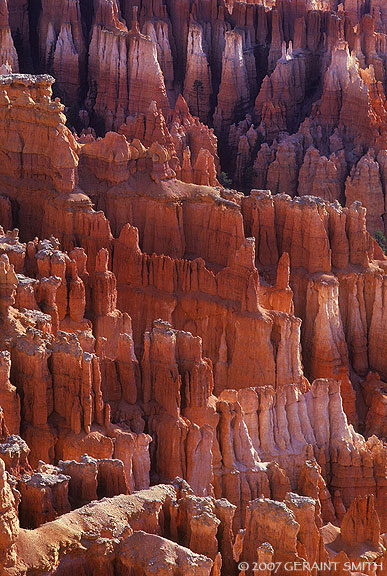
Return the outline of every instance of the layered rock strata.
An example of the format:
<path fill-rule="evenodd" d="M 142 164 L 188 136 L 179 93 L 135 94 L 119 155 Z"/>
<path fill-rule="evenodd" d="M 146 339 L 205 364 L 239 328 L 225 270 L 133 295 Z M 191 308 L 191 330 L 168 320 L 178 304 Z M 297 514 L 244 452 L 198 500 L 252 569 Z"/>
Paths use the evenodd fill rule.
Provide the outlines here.
<path fill-rule="evenodd" d="M 21 2 L 0 6 L 0 58 L 6 60 L 0 83 L 0 160 L 0 570 L 10 576 L 32 573 L 149 574 L 150 566 L 160 574 L 238 575 L 238 562 L 279 562 L 376 561 L 364 574 L 381 576 L 386 553 L 386 377 L 386 256 L 370 234 L 383 230 L 386 175 L 385 140 L 385 14 L 379 4 L 336 7 L 328 3 L 156 2 L 67 2 L 63 12 L 51 1 L 33 9 Z M 38 24 L 39 36 L 30 53 L 38 69 L 56 75 L 56 89 L 67 108 L 52 96 L 53 77 L 10 73 L 12 54 L 28 65 L 21 13 L 31 10 L 27 17 Z M 222 186 L 221 161 L 246 190 L 253 181 L 258 187 L 246 195 Z"/>

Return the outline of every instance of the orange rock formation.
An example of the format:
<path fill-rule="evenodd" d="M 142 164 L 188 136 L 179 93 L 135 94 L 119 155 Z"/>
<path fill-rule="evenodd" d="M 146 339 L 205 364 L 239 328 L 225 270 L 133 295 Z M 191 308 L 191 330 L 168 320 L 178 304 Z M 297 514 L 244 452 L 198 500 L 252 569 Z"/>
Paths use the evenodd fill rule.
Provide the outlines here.
<path fill-rule="evenodd" d="M 386 96 L 387 13 L 382 0 L 334 2 L 330 1 L 148 0 L 44 1 L 0 0 L 0 511 L 0 573 L 9 576 L 45 575 L 142 576 L 235 576 L 249 573 L 256 562 L 268 576 L 274 561 L 281 576 L 300 563 L 305 576 L 328 572 L 313 566 L 335 561 L 337 572 L 384 576 L 387 564 L 387 335 L 387 258 L 371 234 L 384 232 L 387 173 L 387 117 Z M 227 187 L 227 174 L 245 194 Z"/>

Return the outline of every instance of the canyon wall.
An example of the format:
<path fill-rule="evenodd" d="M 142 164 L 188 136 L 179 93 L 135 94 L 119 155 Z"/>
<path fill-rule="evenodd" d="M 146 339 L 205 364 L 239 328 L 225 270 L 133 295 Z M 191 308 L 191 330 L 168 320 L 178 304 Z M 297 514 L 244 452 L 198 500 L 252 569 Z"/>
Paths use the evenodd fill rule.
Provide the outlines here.
<path fill-rule="evenodd" d="M 0 11 L 0 68 L 1 72 L 46 73 L 56 77 L 54 91 L 66 107 L 70 123 L 78 132 L 96 130 L 99 136 L 113 130 L 159 142 L 167 140 L 172 159 L 168 162 L 181 180 L 198 184 L 214 185 L 218 176 L 247 192 L 253 187 L 296 196 L 313 195 L 348 207 L 357 199 L 367 208 L 367 228 L 372 233 L 385 233 L 386 167 L 387 15 L 382 0 L 355 2 L 302 1 L 294 3 L 279 0 L 242 1 L 232 0 L 198 0 L 194 2 L 131 0 L 68 0 L 63 11 L 56 0 L 48 0 L 38 5 L 19 0 L 2 0 Z M 30 37 L 29 28 L 38 30 L 36 37 Z M 219 162 L 215 134 L 219 139 Z"/>
<path fill-rule="evenodd" d="M 66 128 L 63 104 L 52 98 L 52 77 L 10 74 L 0 77 L 0 120 L 7 137 L 1 141 L 0 302 L 1 507 L 0 558 L 6 574 L 61 573 L 78 568 L 89 574 L 147 573 L 148 561 L 160 550 L 158 570 L 162 574 L 172 557 L 172 574 L 237 575 L 239 561 L 324 561 L 336 553 L 343 559 L 364 559 L 371 549 L 378 564 L 384 563 L 387 495 L 385 432 L 386 364 L 386 256 L 367 230 L 367 210 L 357 201 L 346 207 L 318 197 L 253 190 L 247 195 L 220 187 L 216 180 L 216 143 L 212 132 L 192 116 L 181 97 L 172 112 L 178 134 L 168 127 L 163 110 L 154 102 L 140 120 L 127 119 L 118 131 L 97 139 L 90 130 L 78 136 Z M 198 156 L 186 179 L 189 154 Z"/>
<path fill-rule="evenodd" d="M 287 574 L 284 564 L 301 562 L 306 576 L 324 572 L 312 565 L 337 560 L 340 573 L 385 574 L 387 519 L 387 335 L 387 258 L 383 251 L 387 172 L 387 13 L 382 0 L 359 1 L 207 0 L 78 0 L 30 2 L 23 0 L 0 0 L 0 477 L 0 572 L 10 576 L 82 573 L 86 576 L 160 575 L 231 576 L 249 573 L 246 565 L 278 563 L 280 576 Z M 343 570 L 344 563 L 361 564 L 361 569 Z"/>

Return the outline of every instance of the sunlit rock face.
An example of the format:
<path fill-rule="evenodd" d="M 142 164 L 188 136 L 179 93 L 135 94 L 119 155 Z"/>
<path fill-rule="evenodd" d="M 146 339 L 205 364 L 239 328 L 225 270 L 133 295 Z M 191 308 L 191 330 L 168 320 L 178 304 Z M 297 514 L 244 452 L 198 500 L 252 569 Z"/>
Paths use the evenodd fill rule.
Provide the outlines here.
<path fill-rule="evenodd" d="M 247 575 L 257 562 L 267 576 L 274 561 L 283 576 L 301 563 L 306 576 L 314 576 L 322 564 L 335 561 L 341 574 L 360 571 L 368 576 L 382 576 L 386 561 L 387 457 L 387 302 L 385 216 L 387 175 L 386 108 L 387 14 L 383 2 L 279 1 L 74 0 L 33 2 L 0 0 L 0 573 L 10 576 L 34 575 L 137 576 L 228 576 Z"/>

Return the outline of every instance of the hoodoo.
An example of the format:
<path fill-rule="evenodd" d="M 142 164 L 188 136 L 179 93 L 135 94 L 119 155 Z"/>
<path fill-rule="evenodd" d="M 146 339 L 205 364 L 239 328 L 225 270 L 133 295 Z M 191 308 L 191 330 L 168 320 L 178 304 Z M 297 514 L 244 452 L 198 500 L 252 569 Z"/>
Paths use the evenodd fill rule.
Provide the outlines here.
<path fill-rule="evenodd" d="M 346 575 L 385 576 L 387 568 L 387 12 L 383 0 L 334 1 L 318 0 L 65 0 L 0 0 L 0 573 L 9 576 L 154 576 Z"/>

